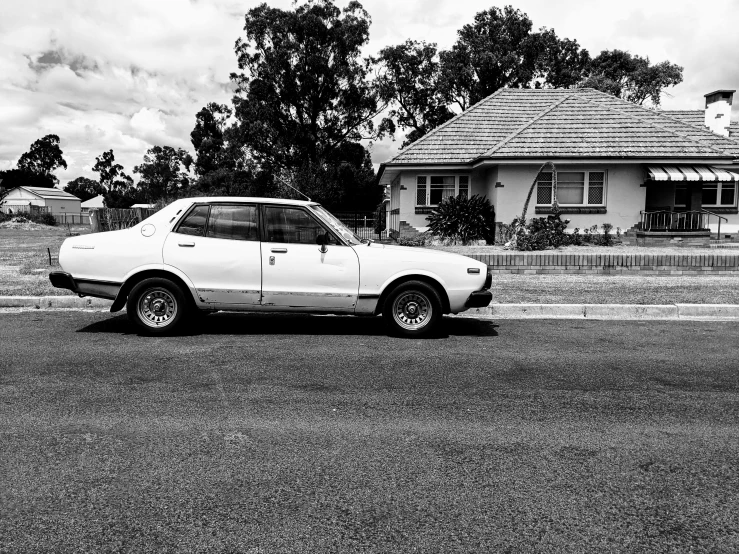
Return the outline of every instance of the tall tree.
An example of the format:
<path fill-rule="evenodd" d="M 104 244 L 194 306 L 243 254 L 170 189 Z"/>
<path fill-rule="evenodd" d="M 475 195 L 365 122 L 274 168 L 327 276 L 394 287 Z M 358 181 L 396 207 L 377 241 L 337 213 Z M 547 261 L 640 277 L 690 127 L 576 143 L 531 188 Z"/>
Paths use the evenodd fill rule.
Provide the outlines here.
<path fill-rule="evenodd" d="M 619 50 L 604 50 L 588 64 L 585 78 L 581 81 L 580 86 L 595 88 L 639 105 L 647 103 L 658 107 L 661 102 L 661 96 L 665 88 L 679 84 L 683 79 L 682 72 L 684 68 L 666 61 L 652 65 L 648 58 L 643 57 Z"/>
<path fill-rule="evenodd" d="M 229 117 L 232 115 L 232 111 L 228 106 L 211 102 L 196 114 L 196 124 L 191 134 L 191 141 L 195 149 L 196 157 L 194 164 L 194 171 L 199 177 L 220 169 L 226 169 L 231 166 L 225 136 Z"/>
<path fill-rule="evenodd" d="M 53 182 L 52 186 L 58 184 L 58 178 L 52 173 L 60 167 L 67 168 L 67 164 L 63 157 L 63 152 L 60 147 L 60 140 L 58 136 L 53 134 L 49 134 L 40 139 L 36 140 L 31 146 L 28 152 L 24 153 L 20 158 L 17 165 L 18 169 L 25 172 L 43 176 L 47 176 L 51 178 Z"/>
<path fill-rule="evenodd" d="M 103 193 L 106 207 L 111 208 L 128 208 L 140 200 L 139 192 L 133 185 L 133 179 L 125 173 L 122 165 L 115 163 L 115 157 L 112 149 L 96 157 L 96 163 L 91 170 L 99 174 L 99 183 L 104 189 Z"/>
<path fill-rule="evenodd" d="M 237 129 L 233 136 L 259 171 L 282 171 L 298 178 L 312 174 L 327 166 L 335 167 L 346 162 L 342 146 L 347 143 L 358 143 L 365 133 L 374 133 L 372 118 L 379 113 L 377 99 L 368 79 L 368 61 L 361 58 L 361 48 L 368 42 L 370 18 L 359 2 L 351 1 L 342 11 L 329 0 L 312 0 L 291 10 L 276 9 L 264 4 L 250 10 L 245 17 L 245 39 L 239 38 L 235 48 L 240 72 L 230 76 L 238 88 L 233 99 Z"/>
<path fill-rule="evenodd" d="M 82 200 L 83 202 L 104 193 L 104 189 L 97 181 L 81 176 L 71 181 L 65 186 L 64 190 Z"/>
<path fill-rule="evenodd" d="M 447 106 L 444 98 L 439 92 L 437 81 L 439 76 L 439 63 L 435 44 L 407 40 L 404 44 L 383 48 L 374 62 L 379 66 L 379 73 L 375 81 L 375 85 L 379 99 L 391 106 L 388 115 L 380 124 L 380 131 L 393 134 L 397 125 L 402 131 L 408 131 L 401 147 L 405 147 L 423 136 L 429 131 L 450 119 L 454 114 Z"/>
<path fill-rule="evenodd" d="M 55 183 L 55 178 L 51 175 L 37 174 L 26 170 L 16 169 L 4 170 L 0 172 L 0 187 L 4 188 L 6 192 L 19 186 L 26 186 L 50 188 L 54 187 Z"/>
<path fill-rule="evenodd" d="M 140 193 L 146 197 L 149 202 L 155 202 L 161 199 L 177 197 L 180 190 L 188 188 L 189 182 L 188 172 L 193 158 L 184 150 L 180 148 L 176 149 L 169 146 L 154 146 L 147 151 L 142 164 L 135 167 L 133 172 L 140 175 L 138 186 Z"/>

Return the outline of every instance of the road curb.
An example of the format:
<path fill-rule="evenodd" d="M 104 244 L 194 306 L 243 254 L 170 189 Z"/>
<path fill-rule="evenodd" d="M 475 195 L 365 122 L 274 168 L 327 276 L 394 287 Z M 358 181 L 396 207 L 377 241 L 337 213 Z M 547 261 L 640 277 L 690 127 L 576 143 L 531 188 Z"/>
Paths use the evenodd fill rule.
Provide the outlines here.
<path fill-rule="evenodd" d="M 576 319 L 621 320 L 735 320 L 739 319 L 739 305 L 676 304 L 666 305 L 601 304 L 600 304 L 492 304 L 485 308 L 478 308 L 467 311 L 461 315 L 479 316 L 500 319 Z"/>
<path fill-rule="evenodd" d="M 717 304 L 680 304 L 658 305 L 608 304 L 492 304 L 485 308 L 474 308 L 462 313 L 463 316 L 477 316 L 498 319 L 580 319 L 615 320 L 739 320 L 739 305 Z M 111 300 L 88 297 L 68 296 L 0 296 L 0 308 L 61 309 L 109 309 L 112 304 Z"/>

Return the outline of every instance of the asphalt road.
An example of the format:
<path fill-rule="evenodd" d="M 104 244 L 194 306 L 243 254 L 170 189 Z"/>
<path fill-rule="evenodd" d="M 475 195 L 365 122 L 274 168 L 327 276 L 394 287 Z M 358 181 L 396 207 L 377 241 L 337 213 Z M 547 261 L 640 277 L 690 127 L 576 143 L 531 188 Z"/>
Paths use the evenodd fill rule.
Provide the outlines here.
<path fill-rule="evenodd" d="M 739 543 L 739 326 L 731 322 L 499 321 L 447 318 L 439 337 L 423 341 L 387 337 L 381 320 L 338 317 L 215 314 L 190 333 L 164 339 L 139 336 L 124 316 L 102 312 L 28 311 L 0 314 L 0 552 L 94 551 L 167 552 L 682 552 L 737 552 Z"/>

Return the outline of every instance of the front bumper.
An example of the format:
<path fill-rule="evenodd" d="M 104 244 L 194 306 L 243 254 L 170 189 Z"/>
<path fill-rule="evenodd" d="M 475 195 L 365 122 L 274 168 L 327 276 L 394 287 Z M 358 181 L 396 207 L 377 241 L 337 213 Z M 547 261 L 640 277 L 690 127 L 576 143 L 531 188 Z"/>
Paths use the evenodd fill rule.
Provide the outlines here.
<path fill-rule="evenodd" d="M 480 308 L 488 306 L 492 300 L 492 293 L 488 290 L 482 290 L 480 291 L 476 291 L 471 294 L 467 300 L 465 304 L 465 308 Z"/>

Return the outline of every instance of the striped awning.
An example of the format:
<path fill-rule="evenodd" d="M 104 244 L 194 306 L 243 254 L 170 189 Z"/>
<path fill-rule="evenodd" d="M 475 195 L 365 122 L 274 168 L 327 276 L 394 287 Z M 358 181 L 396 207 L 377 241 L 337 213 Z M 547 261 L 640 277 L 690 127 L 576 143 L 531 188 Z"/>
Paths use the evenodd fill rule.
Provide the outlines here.
<path fill-rule="evenodd" d="M 739 173 L 710 166 L 648 166 L 647 170 L 648 174 L 648 179 L 656 181 L 697 181 L 720 182 L 732 182 L 739 181 Z"/>

